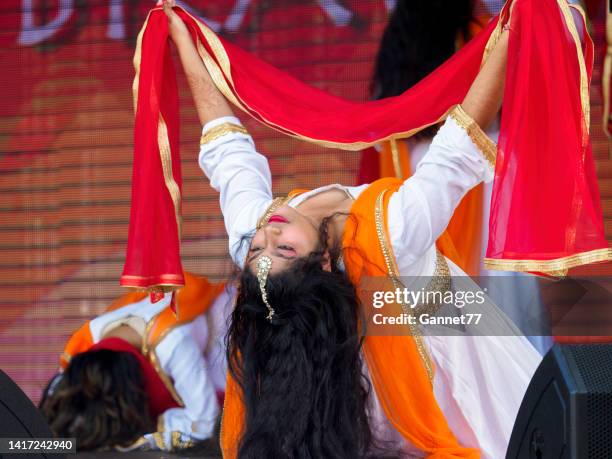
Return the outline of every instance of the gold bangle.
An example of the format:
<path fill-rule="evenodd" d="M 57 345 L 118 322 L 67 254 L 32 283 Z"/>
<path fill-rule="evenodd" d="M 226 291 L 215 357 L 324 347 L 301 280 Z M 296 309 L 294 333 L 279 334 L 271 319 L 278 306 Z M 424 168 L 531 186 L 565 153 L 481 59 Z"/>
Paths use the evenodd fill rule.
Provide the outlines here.
<path fill-rule="evenodd" d="M 248 135 L 248 132 L 245 127 L 230 122 L 226 122 L 212 128 L 202 135 L 200 141 L 200 146 L 211 142 L 225 135 L 232 133 L 239 133 L 243 134 Z"/>

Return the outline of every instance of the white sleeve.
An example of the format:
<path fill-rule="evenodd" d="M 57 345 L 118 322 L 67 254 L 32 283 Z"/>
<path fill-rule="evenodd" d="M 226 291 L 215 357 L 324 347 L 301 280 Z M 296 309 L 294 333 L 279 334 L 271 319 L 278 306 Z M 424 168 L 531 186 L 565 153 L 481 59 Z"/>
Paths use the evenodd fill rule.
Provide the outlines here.
<path fill-rule="evenodd" d="M 513 426 L 521 403 L 530 381 L 542 357 L 523 336 L 424 336 L 435 366 L 434 389 L 435 397 L 451 429 L 461 444 L 479 449 L 483 459 L 497 459 L 505 456 Z"/>
<path fill-rule="evenodd" d="M 207 328 L 205 317 L 201 315 L 193 322 L 174 330 L 166 336 L 156 349 L 162 368 L 172 380 L 176 391 L 183 401 L 184 407 L 167 409 L 162 415 L 164 426 L 164 432 L 178 431 L 196 440 L 202 440 L 212 437 L 219 411 L 219 407 L 213 382 L 208 373 L 208 368 L 201 349 L 191 334 L 191 327 Z"/>
<path fill-rule="evenodd" d="M 267 159 L 256 151 L 252 137 L 246 133 L 240 132 L 226 132 L 200 146 L 199 165 L 209 179 L 211 187 L 220 192 L 220 205 L 229 239 L 230 254 L 238 266 L 242 267 L 249 244 L 243 244 L 243 237 L 253 234 L 258 221 L 272 201 L 271 174 Z M 203 136 L 213 129 L 226 123 L 242 126 L 237 117 L 229 116 L 210 121 L 202 128 Z"/>
<path fill-rule="evenodd" d="M 404 182 L 397 192 L 392 195 L 389 202 L 387 220 L 392 245 L 397 259 L 402 258 L 402 265 L 406 265 L 417 260 L 431 247 L 446 228 L 457 206 L 468 191 L 482 181 L 489 181 L 493 179 L 493 166 L 495 146 L 474 123 L 469 127 L 482 133 L 484 144 L 480 143 L 485 152 L 481 151 L 464 128 L 460 126 L 454 116 L 449 116 L 436 135 L 414 174 Z"/>

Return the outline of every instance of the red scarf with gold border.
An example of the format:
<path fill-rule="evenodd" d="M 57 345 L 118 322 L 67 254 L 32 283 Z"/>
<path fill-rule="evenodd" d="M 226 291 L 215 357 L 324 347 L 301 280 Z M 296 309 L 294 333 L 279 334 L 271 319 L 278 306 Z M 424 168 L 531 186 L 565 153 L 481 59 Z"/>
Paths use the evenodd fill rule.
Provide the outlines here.
<path fill-rule="evenodd" d="M 345 100 L 309 86 L 218 37 L 212 30 L 179 7 L 175 11 L 185 21 L 201 57 L 219 90 L 230 102 L 259 121 L 288 135 L 329 147 L 358 150 L 386 140 L 404 138 L 443 119 L 454 105 L 461 102 L 500 34 L 502 24 L 510 23 L 508 63 L 499 142 L 496 149 L 484 149 L 490 160 L 496 162 L 486 266 L 491 269 L 563 273 L 573 266 L 612 259 L 612 253 L 605 238 L 599 196 L 589 138 L 589 90 L 594 50 L 580 8 L 563 0 L 517 0 L 510 18 L 510 1 L 487 27 L 454 56 L 418 84 L 398 97 L 378 101 L 356 102 Z M 127 255 L 121 285 L 152 290 L 175 289 L 184 283 L 179 255 L 181 218 L 178 98 L 175 75 L 170 54 L 167 20 L 161 8 L 154 8 L 141 31 L 134 60 L 137 72 L 134 84 L 136 113 L 133 189 Z"/>

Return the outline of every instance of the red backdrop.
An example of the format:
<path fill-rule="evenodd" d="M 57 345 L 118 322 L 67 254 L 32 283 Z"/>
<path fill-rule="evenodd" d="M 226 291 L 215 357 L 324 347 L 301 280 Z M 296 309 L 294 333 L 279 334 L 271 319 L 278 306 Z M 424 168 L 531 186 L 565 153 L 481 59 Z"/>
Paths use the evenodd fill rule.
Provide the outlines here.
<path fill-rule="evenodd" d="M 132 59 L 135 37 L 152 2 L 131 0 L 7 0 L 0 7 L 0 178 L 0 366 L 36 401 L 46 380 L 55 370 L 58 355 L 67 336 L 86 319 L 99 312 L 122 291 L 118 285 L 127 234 L 129 210 L 133 120 L 131 90 L 133 74 Z M 303 80 L 341 96 L 359 100 L 367 98 L 373 61 L 393 0 L 215 0 L 194 0 L 181 3 L 231 40 Z M 199 128 L 188 90 L 181 79 L 184 194 L 183 267 L 218 280 L 232 272 L 217 197 L 197 166 Z M 281 136 L 252 121 L 245 120 L 260 149 L 270 157 L 276 194 L 298 187 L 312 187 L 335 182 L 353 184 L 360 157 L 356 153 L 324 150 Z M 608 159 L 607 142 L 601 129 L 601 59 L 604 51 L 603 0 L 589 2 L 597 54 L 593 96 L 593 144 L 598 163 L 605 217 L 612 217 L 612 164 Z M 599 266 L 594 271 L 610 273 L 609 266 Z M 605 222 L 612 235 L 612 219 Z"/>

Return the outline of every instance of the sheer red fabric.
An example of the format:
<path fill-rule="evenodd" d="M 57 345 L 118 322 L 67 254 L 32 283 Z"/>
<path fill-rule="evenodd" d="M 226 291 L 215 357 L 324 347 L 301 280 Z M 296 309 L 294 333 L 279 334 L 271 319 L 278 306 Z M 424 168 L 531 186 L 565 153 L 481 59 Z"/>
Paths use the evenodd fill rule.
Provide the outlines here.
<path fill-rule="evenodd" d="M 592 64 L 592 43 L 586 33 L 583 48 L 567 0 L 518 0 L 512 13 L 507 78 L 490 221 L 490 237 L 487 255 L 488 268 L 559 273 L 580 264 L 611 259 L 612 255 L 604 236 L 599 197 L 588 137 L 589 81 Z M 303 83 L 216 36 L 207 26 L 179 8 L 175 9 L 189 29 L 203 61 L 219 90 L 235 105 L 258 120 L 288 135 L 329 147 L 358 151 L 387 139 L 407 137 L 444 118 L 454 105 L 461 102 L 501 31 L 501 25 L 509 20 L 509 2 L 501 12 L 502 22 L 496 17 L 480 34 L 421 82 L 398 97 L 360 103 L 341 99 Z M 178 109 L 174 73 L 167 48 L 167 20 L 161 8 L 153 9 L 142 31 L 135 57 L 138 87 L 134 165 L 135 175 L 126 266 L 121 284 L 143 288 L 164 288 L 182 284 L 178 237 L 180 217 L 180 175 L 178 149 Z M 172 167 L 161 168 L 170 157 Z M 584 20 L 579 16 L 579 24 L 585 31 Z"/>
<path fill-rule="evenodd" d="M 135 59 L 137 74 L 134 84 L 135 110 L 134 150 L 131 205 L 127 250 L 123 274 L 120 281 L 121 285 L 154 292 L 158 295 L 162 291 L 178 288 L 185 283 L 180 257 L 180 206 L 181 174 L 179 150 L 179 109 L 176 76 L 169 48 L 167 19 L 162 12 L 150 15 L 151 23 L 150 27 L 145 26 L 138 38 L 138 50 Z"/>
<path fill-rule="evenodd" d="M 514 9 L 510 26 L 509 60 L 496 165 L 495 182 L 491 204 L 491 214 L 486 264 L 493 268 L 554 272 L 610 256 L 608 246 L 605 240 L 599 195 L 589 139 L 589 88 L 593 58 L 593 44 L 584 30 L 583 19 L 563 2 L 540 2 L 518 1 Z"/>

